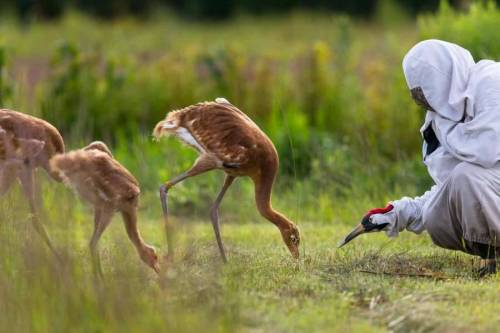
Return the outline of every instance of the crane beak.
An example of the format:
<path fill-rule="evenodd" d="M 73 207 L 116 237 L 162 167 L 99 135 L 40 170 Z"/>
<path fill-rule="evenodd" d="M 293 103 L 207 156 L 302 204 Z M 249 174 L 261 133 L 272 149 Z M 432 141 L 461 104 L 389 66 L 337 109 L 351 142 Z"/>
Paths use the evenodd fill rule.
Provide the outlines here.
<path fill-rule="evenodd" d="M 386 223 L 376 224 L 371 222 L 369 217 L 367 216 L 363 218 L 362 222 L 355 227 L 344 239 L 338 246 L 338 248 L 342 247 L 360 235 L 364 233 L 375 232 L 381 231 L 390 223 Z"/>
<path fill-rule="evenodd" d="M 360 224 L 353 229 L 344 239 L 344 240 L 339 243 L 338 248 L 342 247 L 355 238 L 362 234 L 366 232 L 365 228 L 361 222 Z"/>
<path fill-rule="evenodd" d="M 155 140 L 159 140 L 164 136 L 168 135 L 168 133 L 172 133 L 178 126 L 170 121 L 164 120 L 162 120 L 156 124 L 154 129 L 153 132 L 153 137 Z"/>

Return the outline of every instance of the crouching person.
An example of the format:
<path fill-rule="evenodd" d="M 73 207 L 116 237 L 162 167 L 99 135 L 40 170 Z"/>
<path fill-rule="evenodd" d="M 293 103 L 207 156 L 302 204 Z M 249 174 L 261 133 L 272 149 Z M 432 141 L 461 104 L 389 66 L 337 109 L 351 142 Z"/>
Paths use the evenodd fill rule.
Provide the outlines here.
<path fill-rule="evenodd" d="M 416 103 L 426 109 L 425 121 L 421 131 L 424 140 L 423 149 L 423 158 L 429 173 L 435 182 L 434 186 L 422 196 L 415 198 L 406 197 L 392 202 L 386 207 L 369 211 L 360 224 L 345 240 L 344 244 L 360 234 L 372 231 L 385 231 L 391 237 L 406 229 L 419 234 L 426 230 L 435 244 L 446 249 L 462 251 L 483 258 L 485 264 L 479 273 L 483 274 L 496 272 L 496 258 L 500 256 L 500 162 L 500 84 L 500 63 L 487 60 L 475 62 L 469 52 L 457 45 L 437 40 L 428 40 L 419 43 L 410 50 L 403 60 L 404 74 L 412 96 Z"/>

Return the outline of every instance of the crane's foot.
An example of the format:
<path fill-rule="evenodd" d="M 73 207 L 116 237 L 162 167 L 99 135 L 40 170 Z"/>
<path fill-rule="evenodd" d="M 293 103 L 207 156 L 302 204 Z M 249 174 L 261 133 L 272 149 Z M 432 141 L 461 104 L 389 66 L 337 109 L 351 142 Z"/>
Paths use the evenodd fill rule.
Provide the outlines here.
<path fill-rule="evenodd" d="M 100 260 L 97 256 L 93 256 L 92 259 L 92 268 L 93 272 L 94 280 L 97 281 L 101 282 L 104 281 L 104 275 L 100 261 Z"/>
<path fill-rule="evenodd" d="M 222 260 L 224 264 L 227 264 L 228 260 L 226 256 L 225 252 L 221 252 L 220 254 L 221 256 L 221 260 Z"/>

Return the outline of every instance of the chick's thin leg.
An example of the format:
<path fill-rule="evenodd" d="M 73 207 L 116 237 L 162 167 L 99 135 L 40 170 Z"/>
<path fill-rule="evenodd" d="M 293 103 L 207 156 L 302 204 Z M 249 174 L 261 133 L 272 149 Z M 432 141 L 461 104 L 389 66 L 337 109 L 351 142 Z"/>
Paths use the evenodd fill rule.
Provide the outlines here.
<path fill-rule="evenodd" d="M 105 207 L 95 207 L 94 216 L 94 229 L 92 237 L 89 246 L 91 254 L 94 274 L 100 275 L 98 276 L 102 278 L 103 274 L 97 245 L 99 240 L 107 226 L 108 226 L 112 219 L 113 214 L 113 210 L 109 208 Z"/>
<path fill-rule="evenodd" d="M 173 234 L 173 228 L 168 218 L 168 192 L 170 188 L 186 179 L 200 174 L 218 168 L 220 163 L 212 156 L 204 154 L 205 155 L 200 155 L 191 168 L 187 171 L 168 181 L 160 187 L 160 198 L 163 212 L 164 222 L 167 239 L 168 252 L 167 259 L 173 259 L 175 237 Z"/>
<path fill-rule="evenodd" d="M 220 232 L 219 213 L 219 207 L 222 200 L 227 190 L 233 182 L 235 178 L 234 176 L 227 175 L 224 181 L 224 183 L 211 209 L 210 214 L 213 227 L 216 239 L 223 262 L 227 262 L 227 258 L 225 252 Z"/>
<path fill-rule="evenodd" d="M 59 258 L 59 256 L 55 249 L 45 228 L 41 222 L 40 222 L 35 200 L 34 185 L 34 172 L 32 168 L 26 165 L 20 172 L 18 176 L 20 180 L 24 194 L 28 201 L 31 213 L 31 222 L 38 234 L 40 235 L 47 245 L 57 258 Z"/>

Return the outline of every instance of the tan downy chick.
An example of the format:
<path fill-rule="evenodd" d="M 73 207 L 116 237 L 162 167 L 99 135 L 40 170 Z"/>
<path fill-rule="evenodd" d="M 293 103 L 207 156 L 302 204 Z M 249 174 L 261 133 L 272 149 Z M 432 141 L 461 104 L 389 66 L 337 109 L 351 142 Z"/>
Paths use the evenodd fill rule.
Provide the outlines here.
<path fill-rule="evenodd" d="M 35 229 L 41 236 L 52 251 L 57 254 L 43 225 L 39 220 L 35 196 L 34 171 L 38 168 L 44 169 L 53 180 L 62 181 L 50 168 L 49 161 L 55 154 L 64 153 L 64 142 L 58 130 L 46 121 L 26 114 L 6 109 L 0 109 L 0 196 L 7 193 L 17 179 L 19 180 L 31 211 L 31 221 Z"/>
<path fill-rule="evenodd" d="M 82 149 L 55 156 L 50 162 L 52 169 L 61 176 L 64 182 L 76 190 L 79 195 L 94 207 L 94 232 L 90 244 L 90 248 L 96 270 L 102 275 L 97 245 L 100 237 L 111 221 L 115 211 L 121 212 L 128 236 L 136 248 L 142 261 L 159 273 L 158 257 L 155 249 L 144 242 L 137 227 L 137 210 L 140 191 L 139 184 L 129 171 L 114 159 L 109 149 L 104 143 L 96 141 Z"/>
<path fill-rule="evenodd" d="M 211 170 L 218 169 L 226 173 L 224 184 L 211 209 L 211 218 L 216 238 L 223 261 L 227 261 L 219 229 L 219 207 L 225 193 L 236 177 L 247 176 L 253 180 L 255 187 L 255 200 L 260 214 L 279 228 L 284 242 L 293 256 L 299 258 L 300 233 L 298 227 L 291 221 L 271 207 L 271 192 L 278 170 L 279 161 L 277 152 L 272 142 L 262 130 L 245 114 L 236 107 L 223 98 L 218 98 L 213 102 L 207 102 L 195 104 L 179 110 L 169 112 L 165 120 L 160 121 L 155 127 L 153 134 L 157 140 L 166 135 L 173 135 L 197 151 L 199 156 L 190 170 L 170 180 L 160 188 L 160 193 L 165 219 L 166 228 L 170 228 L 167 217 L 168 208 L 167 203 L 167 192 L 171 187 L 187 178 L 192 177 Z M 167 229 L 167 236 L 169 243 L 169 256 L 173 254 L 172 237 Z"/>

